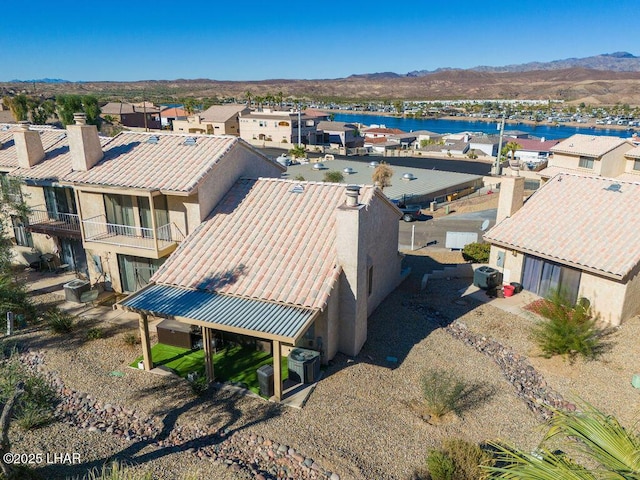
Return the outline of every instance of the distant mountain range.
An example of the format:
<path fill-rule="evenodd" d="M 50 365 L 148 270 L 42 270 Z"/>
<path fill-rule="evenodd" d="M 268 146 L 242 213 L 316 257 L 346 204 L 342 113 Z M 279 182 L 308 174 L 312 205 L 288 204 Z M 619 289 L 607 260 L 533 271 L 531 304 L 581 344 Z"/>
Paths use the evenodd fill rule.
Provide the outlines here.
<path fill-rule="evenodd" d="M 10 83 L 71 83 L 71 81 L 62 79 L 57 79 L 43 78 L 43 79 L 21 80 L 11 80 Z"/>
<path fill-rule="evenodd" d="M 627 52 L 614 52 L 616 53 L 604 54 L 582 58 L 571 58 L 546 62 L 531 62 L 523 64 L 510 65 L 494 67 L 490 66 L 478 66 L 466 70 L 481 72 L 498 73 L 513 73 L 533 71 L 537 71 L 560 70 L 574 68 L 580 68 L 620 72 L 640 72 L 640 57 Z M 418 77 L 445 71 L 460 70 L 465 69 L 445 68 L 440 68 L 432 71 L 422 70 L 409 72 L 406 76 L 413 77 Z M 372 75 L 388 75 L 385 73 Z"/>
<path fill-rule="evenodd" d="M 546 71 L 578 68 L 617 72 L 640 72 L 640 58 L 628 52 L 616 52 L 608 54 L 603 54 L 582 58 L 571 58 L 546 62 L 533 62 L 501 66 L 478 66 L 467 69 L 444 67 L 433 70 L 420 70 L 412 71 L 406 74 L 400 74 L 392 72 L 384 72 L 352 75 L 347 78 L 358 78 L 371 80 L 410 77 L 421 77 L 437 73 L 466 71 L 494 73 L 518 73 L 534 71 Z"/>

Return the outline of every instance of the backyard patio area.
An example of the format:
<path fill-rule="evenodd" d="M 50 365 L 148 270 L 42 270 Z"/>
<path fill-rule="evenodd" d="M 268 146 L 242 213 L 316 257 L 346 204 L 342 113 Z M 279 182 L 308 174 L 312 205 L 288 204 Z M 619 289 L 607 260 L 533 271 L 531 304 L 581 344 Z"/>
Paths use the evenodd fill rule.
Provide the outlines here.
<path fill-rule="evenodd" d="M 216 351 L 213 357 L 214 370 L 216 379 L 219 383 L 228 383 L 245 388 L 255 393 L 260 394 L 257 370 L 264 365 L 272 365 L 273 359 L 269 353 L 245 346 L 232 344 Z M 204 377 L 205 373 L 204 349 L 190 349 L 158 343 L 151 348 L 154 367 L 162 367 L 171 371 L 181 377 L 187 379 L 189 375 L 194 373 L 199 377 Z M 288 378 L 287 358 L 283 356 L 281 360 L 281 369 L 283 382 Z M 129 365 L 135 369 L 142 360 L 141 355 Z"/>

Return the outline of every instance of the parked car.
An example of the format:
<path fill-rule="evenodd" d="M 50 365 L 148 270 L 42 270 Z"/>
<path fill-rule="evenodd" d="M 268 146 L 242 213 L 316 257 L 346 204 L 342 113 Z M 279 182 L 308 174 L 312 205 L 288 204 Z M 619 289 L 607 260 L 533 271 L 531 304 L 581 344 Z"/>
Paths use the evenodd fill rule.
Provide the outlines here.
<path fill-rule="evenodd" d="M 405 204 L 397 200 L 391 200 L 401 210 L 402 214 L 402 219 L 406 222 L 411 222 L 421 217 L 421 206 L 419 205 Z"/>

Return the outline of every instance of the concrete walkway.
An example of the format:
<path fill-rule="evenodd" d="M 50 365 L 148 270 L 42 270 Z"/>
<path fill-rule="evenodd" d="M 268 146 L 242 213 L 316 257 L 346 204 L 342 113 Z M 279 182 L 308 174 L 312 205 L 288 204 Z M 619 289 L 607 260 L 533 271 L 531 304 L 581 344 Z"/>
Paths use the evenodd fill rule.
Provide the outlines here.
<path fill-rule="evenodd" d="M 112 308 L 116 295 L 112 292 L 101 292 L 97 300 L 92 303 L 78 303 L 65 300 L 57 306 L 61 310 L 73 315 L 80 315 L 84 317 L 99 319 L 105 322 L 133 329 L 138 329 L 138 315 L 134 313 Z M 58 274 L 50 272 L 26 272 L 26 280 L 27 289 L 33 294 L 39 294 L 50 293 L 65 299 L 64 285 L 78 278 L 74 273 L 66 273 Z M 151 332 L 156 332 L 156 326 L 162 319 L 150 318 L 149 326 Z"/>
<path fill-rule="evenodd" d="M 526 310 L 525 306 L 541 298 L 531 292 L 523 290 L 521 292 L 510 297 L 491 297 L 487 295 L 487 291 L 472 285 L 460 291 L 461 298 L 469 297 L 474 299 L 483 303 L 487 303 L 495 307 L 516 315 L 531 319 L 537 318 L 534 314 Z"/>

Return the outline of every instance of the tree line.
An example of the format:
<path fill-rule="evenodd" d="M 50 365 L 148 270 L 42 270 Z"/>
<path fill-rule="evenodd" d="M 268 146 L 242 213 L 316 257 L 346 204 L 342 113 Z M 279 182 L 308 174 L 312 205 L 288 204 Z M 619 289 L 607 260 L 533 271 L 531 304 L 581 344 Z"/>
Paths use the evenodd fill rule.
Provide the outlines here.
<path fill-rule="evenodd" d="M 98 100 L 94 95 L 75 95 L 71 94 L 59 95 L 54 98 L 45 98 L 23 94 L 13 96 L 6 96 L 1 100 L 9 110 L 16 122 L 27 121 L 37 125 L 44 125 L 51 119 L 55 119 L 65 126 L 74 123 L 73 117 L 74 113 L 85 112 L 88 124 L 99 126 L 101 121 L 100 116 L 101 111 Z"/>

